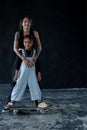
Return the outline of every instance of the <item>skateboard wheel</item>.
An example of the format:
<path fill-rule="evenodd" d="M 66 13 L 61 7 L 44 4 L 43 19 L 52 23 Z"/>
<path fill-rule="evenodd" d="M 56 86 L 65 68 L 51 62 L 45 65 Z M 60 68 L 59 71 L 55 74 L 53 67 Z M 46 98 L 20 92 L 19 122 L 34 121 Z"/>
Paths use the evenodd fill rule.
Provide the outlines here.
<path fill-rule="evenodd" d="M 13 114 L 15 114 L 15 116 L 18 112 L 18 110 L 13 110 Z"/>
<path fill-rule="evenodd" d="M 40 113 L 44 114 L 46 112 L 44 110 L 40 110 Z"/>

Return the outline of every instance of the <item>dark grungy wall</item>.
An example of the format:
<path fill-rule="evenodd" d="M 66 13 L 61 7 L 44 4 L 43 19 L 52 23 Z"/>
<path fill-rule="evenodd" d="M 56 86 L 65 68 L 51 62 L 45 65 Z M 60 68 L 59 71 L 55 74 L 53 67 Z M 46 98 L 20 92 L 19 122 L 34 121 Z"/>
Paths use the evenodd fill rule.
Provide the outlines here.
<path fill-rule="evenodd" d="M 85 38 L 85 9 L 83 1 L 82 3 L 70 0 L 57 0 L 53 1 L 49 0 L 40 0 L 34 1 L 36 0 L 28 1 L 30 0 L 22 2 L 17 3 L 17 1 L 1 1 L 0 6 L 0 83 L 3 84 L 11 83 L 12 76 L 12 72 L 14 65 L 15 56 L 13 50 L 14 33 L 18 30 L 19 22 L 20 18 L 27 15 L 31 16 L 33 20 L 33 25 L 37 30 L 39 32 L 42 45 L 43 48 L 40 57 L 39 56 L 41 67 L 42 75 L 42 79 L 41 84 L 42 88 L 64 88 L 81 87 L 85 87 L 86 85 L 86 66 L 85 62 L 86 57 Z"/>

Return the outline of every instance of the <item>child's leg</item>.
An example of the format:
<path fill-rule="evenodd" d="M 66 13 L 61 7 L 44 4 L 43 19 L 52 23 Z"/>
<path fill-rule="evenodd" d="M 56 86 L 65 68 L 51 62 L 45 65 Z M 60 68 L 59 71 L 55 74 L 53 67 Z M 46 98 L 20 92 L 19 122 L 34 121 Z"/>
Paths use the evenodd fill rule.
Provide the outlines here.
<path fill-rule="evenodd" d="M 12 108 L 14 105 L 15 101 L 20 101 L 21 100 L 26 88 L 27 82 L 27 78 L 24 83 L 24 80 L 18 80 L 12 91 L 11 95 L 9 95 L 10 100 L 9 101 L 6 106 L 5 106 L 3 111 L 6 111 L 10 109 L 8 108 Z"/>
<path fill-rule="evenodd" d="M 37 105 L 39 108 L 43 108 L 43 109 L 48 107 L 49 105 L 44 102 L 42 102 L 42 92 L 41 91 L 38 83 L 36 74 L 33 67 L 30 69 L 30 71 L 28 79 L 28 83 L 30 91 L 31 99 L 32 100 L 36 100 Z"/>
<path fill-rule="evenodd" d="M 11 96 L 11 101 L 21 101 L 23 95 L 25 91 L 28 79 L 28 69 L 24 63 L 25 62 L 22 62 L 21 67 L 19 72 L 19 76 L 15 86 L 13 89 Z"/>
<path fill-rule="evenodd" d="M 25 91 L 27 83 L 27 79 L 28 75 L 27 70 L 26 73 L 25 73 L 18 79 L 16 84 L 14 88 L 13 89 L 11 96 L 11 101 L 21 101 L 23 95 Z"/>
<path fill-rule="evenodd" d="M 37 77 L 36 76 L 34 67 L 31 67 L 30 71 L 29 72 L 28 81 L 29 91 L 30 89 L 31 100 L 37 100 L 41 101 L 41 98 L 42 94 L 40 88 L 38 84 Z"/>
<path fill-rule="evenodd" d="M 41 96 L 41 101 L 35 100 L 35 103 L 37 107 L 39 103 L 43 101 L 43 98 Z M 42 93 L 42 90 L 40 86 L 40 81 L 38 81 L 39 86 Z"/>

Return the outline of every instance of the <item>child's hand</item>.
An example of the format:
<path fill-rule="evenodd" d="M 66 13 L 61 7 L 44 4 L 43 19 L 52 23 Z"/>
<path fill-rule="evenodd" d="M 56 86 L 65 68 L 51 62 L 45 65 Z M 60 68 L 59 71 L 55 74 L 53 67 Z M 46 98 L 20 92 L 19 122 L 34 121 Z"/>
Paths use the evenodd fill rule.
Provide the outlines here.
<path fill-rule="evenodd" d="M 38 81 L 41 81 L 41 72 L 38 72 L 37 79 L 38 77 Z"/>

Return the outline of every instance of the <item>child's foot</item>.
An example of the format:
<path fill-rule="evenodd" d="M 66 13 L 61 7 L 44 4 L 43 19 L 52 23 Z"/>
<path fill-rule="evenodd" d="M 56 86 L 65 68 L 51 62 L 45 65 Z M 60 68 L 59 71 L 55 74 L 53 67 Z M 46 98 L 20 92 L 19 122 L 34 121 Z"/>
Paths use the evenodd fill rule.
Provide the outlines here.
<path fill-rule="evenodd" d="M 4 108 L 2 111 L 3 112 L 8 112 L 10 108 L 13 108 L 14 104 L 11 102 L 9 102 Z"/>
<path fill-rule="evenodd" d="M 38 104 L 38 108 L 42 108 L 45 109 L 49 107 L 49 105 L 44 102 L 42 102 Z"/>

